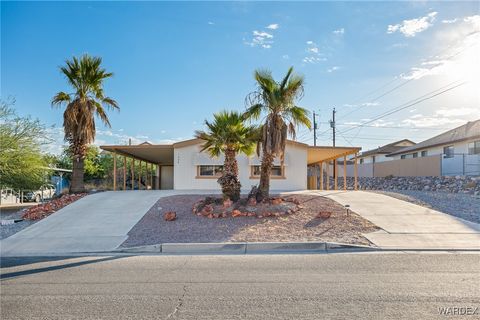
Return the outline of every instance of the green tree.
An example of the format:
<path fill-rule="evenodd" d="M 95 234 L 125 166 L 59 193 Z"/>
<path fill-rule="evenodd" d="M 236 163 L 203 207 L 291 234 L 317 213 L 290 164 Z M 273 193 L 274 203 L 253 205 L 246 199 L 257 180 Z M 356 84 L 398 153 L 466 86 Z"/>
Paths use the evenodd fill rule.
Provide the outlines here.
<path fill-rule="evenodd" d="M 105 126 L 111 127 L 106 111 L 106 109 L 119 109 L 117 102 L 111 98 L 105 96 L 103 85 L 105 79 L 112 77 L 112 73 L 106 71 L 101 65 L 102 59 L 98 57 L 92 57 L 88 55 L 84 55 L 79 58 L 75 57 L 71 60 L 65 61 L 66 65 L 59 68 L 66 78 L 69 85 L 74 89 L 74 93 L 59 92 L 52 98 L 52 106 L 66 105 L 63 124 L 65 135 L 65 140 L 69 143 L 69 147 L 72 155 L 73 169 L 70 191 L 74 193 L 84 191 L 84 179 L 85 165 L 84 161 L 87 154 L 87 146 L 94 141 L 96 132 L 95 121 L 95 116 L 99 117 Z"/>
<path fill-rule="evenodd" d="M 46 127 L 37 120 L 34 120 L 29 117 L 19 117 L 11 106 L 14 102 L 2 102 L 0 104 L 0 186 L 18 189 L 36 189 L 40 187 L 44 181 L 45 168 L 46 164 L 39 147 L 47 141 Z"/>
<path fill-rule="evenodd" d="M 257 90 L 247 95 L 246 100 L 247 109 L 244 115 L 246 119 L 259 120 L 263 114 L 265 116 L 261 129 L 261 137 L 260 141 L 257 145 L 257 154 L 262 153 L 260 181 L 256 199 L 260 201 L 269 197 L 270 181 L 270 175 L 274 160 L 277 156 L 283 162 L 287 137 L 296 138 L 296 131 L 299 126 L 305 126 L 311 130 L 311 123 L 309 119 L 309 111 L 296 105 L 296 100 L 301 99 L 303 92 L 304 77 L 293 74 L 293 67 L 290 67 L 284 78 L 279 82 L 275 81 L 270 71 L 266 70 L 255 70 L 254 77 L 257 83 Z"/>
<path fill-rule="evenodd" d="M 207 151 L 212 157 L 217 157 L 224 153 L 224 163 L 222 175 L 217 181 L 221 186 L 223 195 L 229 198 L 233 201 L 237 201 L 240 197 L 241 185 L 238 176 L 238 166 L 236 156 L 239 152 L 248 155 L 253 154 L 258 133 L 257 127 L 246 125 L 242 114 L 234 111 L 223 111 L 215 114 L 213 122 L 205 121 L 205 124 L 208 129 L 207 131 L 196 131 L 195 136 L 205 141 L 202 147 L 201 151 Z"/>

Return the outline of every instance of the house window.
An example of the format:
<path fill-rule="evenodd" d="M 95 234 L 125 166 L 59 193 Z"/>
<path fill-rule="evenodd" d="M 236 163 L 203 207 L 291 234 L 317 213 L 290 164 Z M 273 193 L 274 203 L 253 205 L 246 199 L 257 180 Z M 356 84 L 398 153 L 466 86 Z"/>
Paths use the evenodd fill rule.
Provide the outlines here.
<path fill-rule="evenodd" d="M 480 140 L 472 142 L 471 141 L 468 145 L 468 153 L 469 155 L 480 154 Z"/>
<path fill-rule="evenodd" d="M 445 158 L 452 158 L 454 155 L 454 147 L 452 146 L 447 146 L 443 148 L 444 159 Z"/>
<path fill-rule="evenodd" d="M 424 151 L 421 151 L 421 157 L 426 157 L 428 153 L 425 149 Z"/>
<path fill-rule="evenodd" d="M 406 155 L 401 155 L 401 159 L 406 159 Z"/>
<path fill-rule="evenodd" d="M 363 164 L 364 163 L 364 159 L 362 157 L 360 160 L 360 164 Z"/>
<path fill-rule="evenodd" d="M 416 152 L 412 154 L 413 156 L 413 158 L 417 158 L 418 156 L 418 152 Z"/>
<path fill-rule="evenodd" d="M 284 167 L 280 166 L 273 166 L 271 170 L 271 172 L 270 177 L 275 178 L 280 178 L 284 177 Z M 258 165 L 255 165 L 251 167 L 251 176 L 255 178 L 256 178 L 260 177 L 261 169 L 262 168 Z"/>
<path fill-rule="evenodd" d="M 197 168 L 197 176 L 200 177 L 220 177 L 223 171 L 223 166 L 221 165 L 199 165 Z"/>

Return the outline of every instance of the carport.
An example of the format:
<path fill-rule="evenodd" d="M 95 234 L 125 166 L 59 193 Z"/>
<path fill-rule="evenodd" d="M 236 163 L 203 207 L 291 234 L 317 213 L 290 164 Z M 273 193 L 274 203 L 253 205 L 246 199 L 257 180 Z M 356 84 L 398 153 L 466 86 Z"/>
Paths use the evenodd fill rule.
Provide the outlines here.
<path fill-rule="evenodd" d="M 357 160 L 358 152 L 362 149 L 359 147 L 342 147 L 320 146 L 309 146 L 308 148 L 307 163 L 310 173 L 308 177 L 308 188 L 315 190 L 330 190 L 329 177 L 330 166 L 333 166 L 333 176 L 334 182 L 333 189 L 338 191 L 338 180 L 339 172 L 337 163 L 343 159 L 343 189 L 347 191 L 347 156 L 354 156 L 353 160 L 354 162 L 354 190 L 357 190 L 358 186 L 358 179 Z M 324 183 L 324 170 L 326 175 L 326 183 Z"/>
<path fill-rule="evenodd" d="M 154 145 L 147 142 L 137 145 L 110 145 L 100 146 L 101 149 L 110 152 L 113 158 L 113 190 L 127 190 L 127 181 L 130 180 L 130 189 L 135 189 L 135 182 L 138 182 L 138 189 L 142 189 L 142 183 L 144 189 L 173 189 L 173 169 L 174 149 L 174 145 Z M 162 177 L 162 173 L 169 172 L 168 177 Z M 119 181 L 124 184 L 117 185 Z M 164 170 L 168 168 L 172 170 Z"/>

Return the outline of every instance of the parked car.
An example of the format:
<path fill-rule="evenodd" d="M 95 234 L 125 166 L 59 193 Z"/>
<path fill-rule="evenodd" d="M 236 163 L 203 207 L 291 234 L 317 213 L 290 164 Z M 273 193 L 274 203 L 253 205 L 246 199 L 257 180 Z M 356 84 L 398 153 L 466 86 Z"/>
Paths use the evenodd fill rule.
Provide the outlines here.
<path fill-rule="evenodd" d="M 49 199 L 53 198 L 56 193 L 56 187 L 50 184 L 46 185 L 42 186 L 39 190 L 27 192 L 24 193 L 23 197 L 24 202 L 41 202 L 42 200 Z"/>

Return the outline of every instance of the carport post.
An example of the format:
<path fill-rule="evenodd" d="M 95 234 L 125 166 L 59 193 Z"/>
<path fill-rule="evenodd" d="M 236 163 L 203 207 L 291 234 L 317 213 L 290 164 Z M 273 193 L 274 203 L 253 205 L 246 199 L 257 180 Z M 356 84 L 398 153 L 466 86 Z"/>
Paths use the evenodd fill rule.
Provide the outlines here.
<path fill-rule="evenodd" d="M 323 178 L 324 180 L 323 171 L 323 162 L 321 162 L 319 163 L 320 171 L 320 190 L 323 190 L 324 189 L 324 185 Z"/>
<path fill-rule="evenodd" d="M 329 174 L 329 170 L 330 164 L 329 166 L 330 161 L 329 159 L 326 163 L 326 190 L 330 190 L 329 178 L 330 178 Z"/>
<path fill-rule="evenodd" d="M 117 153 L 113 152 L 113 191 L 116 191 L 116 175 L 117 171 L 116 158 L 116 154 Z"/>
<path fill-rule="evenodd" d="M 126 156 L 124 156 L 124 160 L 123 163 L 124 161 L 123 170 L 123 189 L 125 192 L 126 188 L 126 171 L 127 163 Z"/>
<path fill-rule="evenodd" d="M 141 176 L 142 166 L 142 162 L 143 161 L 139 160 L 139 167 L 138 182 L 138 190 L 141 190 Z"/>
<path fill-rule="evenodd" d="M 357 161 L 357 155 L 359 154 L 355 153 L 354 164 L 354 190 L 357 190 L 357 178 L 358 174 Z"/>
<path fill-rule="evenodd" d="M 134 172 L 135 160 L 136 159 L 132 158 L 131 169 L 131 190 L 134 190 Z"/>
<path fill-rule="evenodd" d="M 346 155 L 344 155 L 344 177 L 343 178 L 344 182 L 344 191 L 348 190 L 347 189 L 347 168 Z"/>
<path fill-rule="evenodd" d="M 334 159 L 334 190 L 338 190 L 338 166 L 337 159 Z"/>
<path fill-rule="evenodd" d="M 153 165 L 154 167 L 153 163 L 151 163 L 150 168 L 150 185 L 152 190 L 154 189 L 153 182 Z"/>

